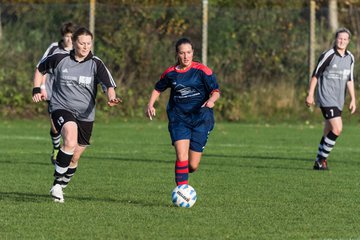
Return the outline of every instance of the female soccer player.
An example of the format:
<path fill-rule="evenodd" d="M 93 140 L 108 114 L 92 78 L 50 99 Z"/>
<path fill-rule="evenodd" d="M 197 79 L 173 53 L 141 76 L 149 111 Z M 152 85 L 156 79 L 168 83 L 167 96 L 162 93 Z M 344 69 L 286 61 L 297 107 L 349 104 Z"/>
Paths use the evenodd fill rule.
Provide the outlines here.
<path fill-rule="evenodd" d="M 194 48 L 192 42 L 186 38 L 182 38 L 177 41 L 175 48 L 177 59 L 177 63 L 173 66 L 169 67 L 161 76 L 159 81 L 157 82 L 149 100 L 146 113 L 150 120 L 156 115 L 154 104 L 162 92 L 171 87 L 170 99 L 167 106 L 168 124 L 168 129 L 176 152 L 175 175 L 175 180 L 177 185 L 188 184 L 188 173 L 196 171 L 197 169 L 210 132 L 214 126 L 214 120 L 213 107 L 220 96 L 219 87 L 216 78 L 211 69 L 198 62 L 193 61 Z"/>
<path fill-rule="evenodd" d="M 97 85 L 100 83 L 107 88 L 108 105 L 111 107 L 116 105 L 122 101 L 116 97 L 115 89 L 116 85 L 110 73 L 102 61 L 97 57 L 93 55 L 91 51 L 93 36 L 91 32 L 87 29 L 82 27 L 76 30 L 73 34 L 73 38 L 74 50 L 67 52 L 62 52 L 54 54 L 46 58 L 39 64 L 38 68 L 40 75 L 36 73 L 34 78 L 33 99 L 34 102 L 38 102 L 44 99 L 44 95 L 41 92 L 40 86 L 42 79 L 41 74 L 52 73 L 54 76 L 54 87 L 50 105 L 52 112 L 51 116 L 55 127 L 62 137 L 63 143 L 55 162 L 54 182 L 50 192 L 56 202 L 64 202 L 63 192 L 62 188 L 66 187 L 71 178 L 75 172 L 81 155 L 89 144 L 95 117 L 95 101 L 97 90 Z"/>
<path fill-rule="evenodd" d="M 353 72 L 354 66 L 354 57 L 347 49 L 350 40 L 351 34 L 349 30 L 345 28 L 342 28 L 336 31 L 334 47 L 322 53 L 320 57 L 309 84 L 308 95 L 306 99 L 306 105 L 310 106 L 315 104 L 314 97 L 314 93 L 317 84 L 317 103 L 319 106 L 325 119 L 323 132 L 313 170 L 328 170 L 327 159 L 336 142 L 337 137 L 340 135 L 343 127 L 341 115 L 345 99 L 345 92 L 347 88 L 351 98 L 349 108 L 352 115 L 356 109 L 356 108 Z"/>
<path fill-rule="evenodd" d="M 43 96 L 47 100 L 48 104 L 48 110 L 50 118 L 51 126 L 50 131 L 50 135 L 53 146 L 51 157 L 51 161 L 54 165 L 56 158 L 57 154 L 60 148 L 60 139 L 61 137 L 59 132 L 55 128 L 52 122 L 50 114 L 51 114 L 50 106 L 50 100 L 52 95 L 52 91 L 54 80 L 53 74 L 47 74 L 42 77 L 44 78 L 40 86 Z M 60 31 L 62 37 L 59 42 L 53 42 L 47 49 L 43 55 L 40 61 L 37 65 L 38 68 L 40 62 L 50 55 L 60 52 L 67 51 L 69 52 L 73 48 L 72 41 L 72 35 L 75 29 L 75 25 L 71 22 L 66 22 L 61 26 Z M 39 71 L 37 67 L 35 71 Z"/>

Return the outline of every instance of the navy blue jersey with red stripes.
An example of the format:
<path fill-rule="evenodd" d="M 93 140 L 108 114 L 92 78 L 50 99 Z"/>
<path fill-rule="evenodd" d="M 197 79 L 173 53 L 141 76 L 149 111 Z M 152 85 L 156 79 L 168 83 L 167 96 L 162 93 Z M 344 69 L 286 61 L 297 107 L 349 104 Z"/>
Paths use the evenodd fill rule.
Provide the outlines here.
<path fill-rule="evenodd" d="M 212 92 L 219 91 L 219 87 L 216 78 L 211 69 L 198 62 L 193 62 L 190 67 L 184 70 L 180 70 L 175 66 L 170 67 L 162 74 L 160 79 L 155 86 L 155 90 L 162 92 L 171 87 L 170 99 L 168 105 L 168 110 L 171 110 L 175 108 L 185 113 L 191 113 L 199 110 L 204 103 L 208 100 L 209 96 Z"/>

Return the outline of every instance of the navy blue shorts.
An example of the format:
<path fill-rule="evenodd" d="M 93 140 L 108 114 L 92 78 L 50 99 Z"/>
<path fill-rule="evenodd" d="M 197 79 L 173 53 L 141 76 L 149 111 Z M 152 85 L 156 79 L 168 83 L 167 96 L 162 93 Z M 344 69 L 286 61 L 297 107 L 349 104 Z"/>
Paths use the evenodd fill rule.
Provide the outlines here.
<path fill-rule="evenodd" d="M 72 121 L 76 123 L 78 127 L 78 144 L 84 146 L 90 145 L 90 140 L 92 132 L 93 126 L 93 122 L 89 122 L 81 121 L 77 120 L 74 115 L 70 112 L 66 110 L 60 109 L 62 110 L 56 110 L 50 114 L 54 125 L 57 131 L 60 132 L 63 126 L 66 122 Z"/>
<path fill-rule="evenodd" d="M 198 112 L 190 113 L 185 114 L 175 108 L 168 111 L 167 110 L 169 122 L 168 129 L 170 133 L 172 144 L 179 140 L 190 140 L 190 150 L 198 152 L 203 152 L 204 149 L 207 142 L 208 136 L 211 131 L 214 127 L 214 117 L 213 110 L 206 107 L 202 107 Z"/>

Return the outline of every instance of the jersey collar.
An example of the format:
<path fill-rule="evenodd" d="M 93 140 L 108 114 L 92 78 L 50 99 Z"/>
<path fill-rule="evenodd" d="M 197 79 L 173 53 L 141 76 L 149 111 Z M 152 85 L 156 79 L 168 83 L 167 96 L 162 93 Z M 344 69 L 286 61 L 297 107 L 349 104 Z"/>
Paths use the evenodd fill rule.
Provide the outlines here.
<path fill-rule="evenodd" d="M 78 61 L 76 60 L 75 55 L 75 51 L 74 49 L 70 51 L 70 55 L 71 59 L 77 62 L 80 62 Z M 93 55 L 91 51 L 90 51 L 88 55 L 87 55 L 83 61 L 80 61 L 83 62 L 87 61 L 91 59 L 92 59 Z"/>
<path fill-rule="evenodd" d="M 346 48 L 345 53 L 344 55 L 345 56 L 343 56 L 339 53 L 336 47 L 333 48 L 336 54 L 337 55 L 341 57 L 347 56 L 345 55 L 349 55 L 348 51 Z"/>
<path fill-rule="evenodd" d="M 177 65 L 175 66 L 175 70 L 176 72 L 183 73 L 188 71 L 193 67 L 195 63 L 193 61 L 187 68 L 183 69 L 179 69 L 178 66 L 180 65 Z"/>

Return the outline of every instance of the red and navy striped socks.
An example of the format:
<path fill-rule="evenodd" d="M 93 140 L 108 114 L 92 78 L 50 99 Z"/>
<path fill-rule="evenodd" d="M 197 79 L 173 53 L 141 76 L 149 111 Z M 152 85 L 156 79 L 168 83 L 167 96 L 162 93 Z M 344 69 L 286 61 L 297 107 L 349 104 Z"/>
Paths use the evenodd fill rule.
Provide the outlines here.
<path fill-rule="evenodd" d="M 188 172 L 189 174 L 188 160 L 184 161 L 176 161 L 175 166 L 175 180 L 177 185 L 180 186 L 178 185 L 188 184 Z"/>

